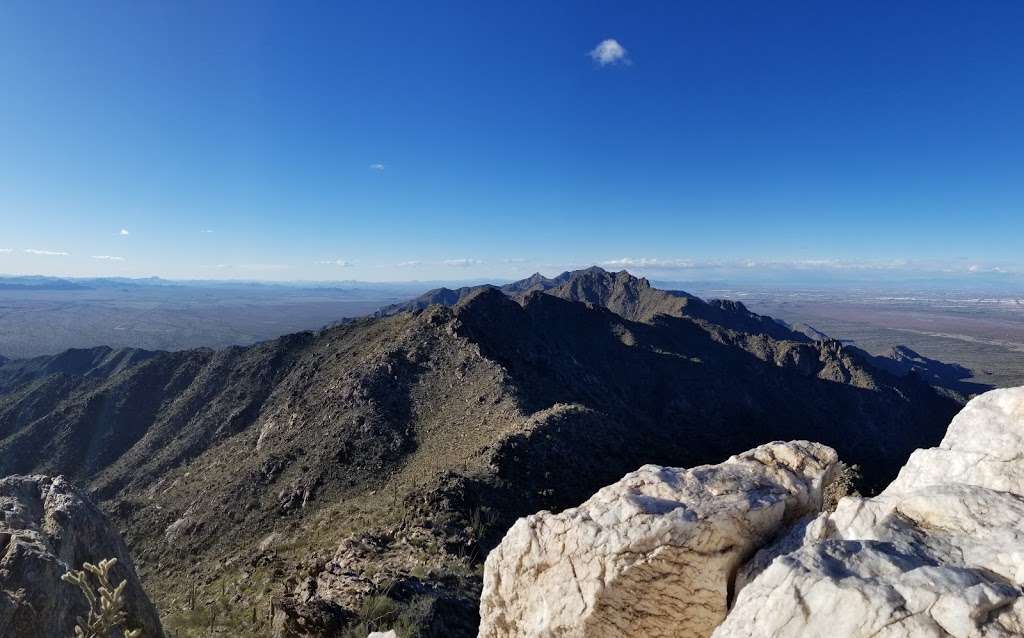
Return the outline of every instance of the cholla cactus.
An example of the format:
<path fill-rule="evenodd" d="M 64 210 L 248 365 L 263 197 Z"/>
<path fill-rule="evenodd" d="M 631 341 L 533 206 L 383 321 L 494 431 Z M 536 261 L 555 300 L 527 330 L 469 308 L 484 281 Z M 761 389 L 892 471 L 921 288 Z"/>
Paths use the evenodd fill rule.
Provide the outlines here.
<path fill-rule="evenodd" d="M 90 607 L 87 618 L 79 617 L 75 630 L 75 638 L 109 638 L 114 630 L 125 625 L 128 614 L 123 610 L 123 594 L 127 581 L 123 581 L 115 587 L 109 580 L 109 571 L 117 562 L 116 558 L 101 560 L 97 566 L 87 562 L 83 564 L 83 570 L 71 570 L 62 576 L 63 581 L 77 585 L 87 600 Z M 123 634 L 124 638 L 139 638 L 142 633 L 141 629 L 130 630 L 124 627 Z M 94 589 L 87 576 L 87 572 L 92 574 L 99 583 L 98 589 Z"/>

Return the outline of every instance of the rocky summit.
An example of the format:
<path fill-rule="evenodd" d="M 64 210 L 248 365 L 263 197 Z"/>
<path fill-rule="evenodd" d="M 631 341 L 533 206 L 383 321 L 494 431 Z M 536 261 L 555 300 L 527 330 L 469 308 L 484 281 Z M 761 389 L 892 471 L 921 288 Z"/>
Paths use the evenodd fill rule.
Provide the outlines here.
<path fill-rule="evenodd" d="M 58 473 L 83 486 L 123 533 L 142 579 L 170 631 L 197 636 L 208 628 L 231 635 L 333 636 L 405 626 L 419 636 L 456 637 L 476 635 L 483 560 L 517 518 L 541 510 L 561 512 L 645 463 L 684 468 L 712 464 L 773 440 L 817 440 L 863 468 L 866 490 L 886 486 L 914 449 L 937 445 L 960 404 L 934 389 L 921 375 L 883 369 L 855 349 L 831 340 L 819 341 L 731 302 L 707 302 L 681 292 L 661 291 L 627 273 L 588 269 L 551 279 L 532 278 L 509 287 L 472 289 L 437 304 L 397 311 L 245 347 L 167 352 L 98 348 L 0 364 L 0 474 Z"/>
<path fill-rule="evenodd" d="M 877 497 L 842 497 L 835 510 L 818 513 L 824 492 L 836 479 L 836 455 L 828 448 L 805 442 L 762 446 L 718 465 L 683 470 L 647 466 L 603 489 L 579 507 L 558 514 L 542 513 L 518 521 L 486 562 L 480 638 L 551 636 L 610 638 L 669 636 L 729 638 L 1007 637 L 1024 635 L 1024 531 L 1024 388 L 991 391 L 972 400 L 954 419 L 939 447 L 916 451 L 893 482 Z"/>

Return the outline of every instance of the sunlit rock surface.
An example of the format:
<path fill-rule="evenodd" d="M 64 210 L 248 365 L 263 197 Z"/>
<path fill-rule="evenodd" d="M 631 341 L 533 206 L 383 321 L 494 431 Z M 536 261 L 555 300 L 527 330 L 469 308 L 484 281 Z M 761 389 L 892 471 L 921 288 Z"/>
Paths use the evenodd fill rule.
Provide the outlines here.
<path fill-rule="evenodd" d="M 644 638 L 707 636 L 725 617 L 733 575 L 748 557 L 791 522 L 820 508 L 823 488 L 838 461 L 834 450 L 817 443 L 799 442 L 766 444 L 719 464 L 686 469 L 645 466 L 600 491 L 579 507 L 556 514 L 544 512 L 519 520 L 486 560 L 479 635 L 483 638 L 542 636 L 605 638 L 635 636 Z"/>
<path fill-rule="evenodd" d="M 726 621 L 714 632 L 715 638 L 766 637 L 926 637 L 988 638 L 1024 635 L 1024 387 L 991 391 L 972 400 L 951 424 L 940 447 L 915 452 L 897 478 L 881 495 L 869 499 L 845 498 L 834 513 L 807 526 L 801 547 L 778 558 L 741 591 Z"/>

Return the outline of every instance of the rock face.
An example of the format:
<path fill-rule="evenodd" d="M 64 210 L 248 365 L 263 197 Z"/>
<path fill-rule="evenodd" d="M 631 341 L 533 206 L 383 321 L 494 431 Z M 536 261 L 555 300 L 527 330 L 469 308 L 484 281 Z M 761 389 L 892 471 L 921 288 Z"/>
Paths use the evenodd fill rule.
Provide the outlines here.
<path fill-rule="evenodd" d="M 603 489 L 579 507 L 556 514 L 544 512 L 518 520 L 486 561 L 481 609 L 480 638 L 543 636 L 602 638 L 637 636 L 645 638 L 707 636 L 725 617 L 733 576 L 746 558 L 792 521 L 820 509 L 823 488 L 830 479 L 838 459 L 834 450 L 816 443 L 799 442 L 766 444 L 721 463 L 686 470 L 647 465 Z"/>
<path fill-rule="evenodd" d="M 118 562 L 112 572 L 112 582 L 126 581 L 125 600 L 131 628 L 142 628 L 145 638 L 161 638 L 163 634 L 156 610 L 145 595 L 126 547 L 118 534 L 109 524 L 103 513 L 61 477 L 31 476 L 10 476 L 0 480 L 0 638 L 66 638 L 74 635 L 75 618 L 88 612 L 88 607 L 80 591 L 73 585 L 62 581 L 61 576 L 70 569 L 77 569 L 86 561 L 95 563 L 105 558 L 116 558 Z"/>
<path fill-rule="evenodd" d="M 806 527 L 799 548 L 778 558 L 740 592 L 727 620 L 714 632 L 715 638 L 764 637 L 885 637 L 890 636 L 980 638 L 1024 635 L 1024 400 L 1024 388 L 995 390 L 973 399 L 953 421 L 939 448 L 916 451 L 893 483 L 880 495 L 871 499 L 845 498 L 831 516 L 824 515 Z"/>

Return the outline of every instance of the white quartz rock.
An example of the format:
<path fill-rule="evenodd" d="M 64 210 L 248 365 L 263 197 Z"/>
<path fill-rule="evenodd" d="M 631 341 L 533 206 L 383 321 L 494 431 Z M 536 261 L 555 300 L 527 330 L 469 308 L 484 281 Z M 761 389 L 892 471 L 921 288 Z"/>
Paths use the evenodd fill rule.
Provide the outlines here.
<path fill-rule="evenodd" d="M 682 469 L 646 466 L 601 490 L 581 506 L 556 514 L 544 512 L 518 520 L 486 561 L 481 608 L 480 638 L 530 637 L 645 638 L 707 636 L 724 619 L 735 572 L 750 555 L 792 521 L 820 509 L 823 487 L 831 477 L 838 458 L 833 450 L 819 444 L 799 441 L 767 444 L 716 465 Z"/>
<path fill-rule="evenodd" d="M 974 398 L 952 421 L 943 440 L 938 448 L 915 451 L 894 482 L 886 489 L 886 493 L 901 492 L 933 485 L 952 483 L 971 485 L 1024 495 L 1024 387 L 994 390 Z"/>
<path fill-rule="evenodd" d="M 894 483 L 876 498 L 844 498 L 834 513 L 816 522 L 817 534 L 805 534 L 803 546 L 776 559 L 741 591 L 725 622 L 714 633 L 715 638 L 762 637 L 926 637 L 988 638 L 1024 636 L 1024 388 L 991 391 L 971 401 L 952 423 L 940 447 L 915 452 Z"/>

